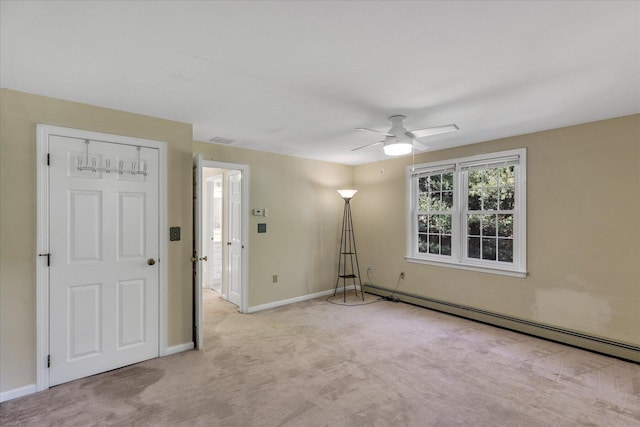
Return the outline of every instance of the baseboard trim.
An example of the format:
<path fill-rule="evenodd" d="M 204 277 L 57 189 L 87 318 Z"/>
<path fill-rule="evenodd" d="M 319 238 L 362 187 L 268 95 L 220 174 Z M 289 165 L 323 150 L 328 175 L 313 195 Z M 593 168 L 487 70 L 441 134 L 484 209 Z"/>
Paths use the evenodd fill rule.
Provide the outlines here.
<path fill-rule="evenodd" d="M 328 290 L 314 293 L 301 296 L 273 302 L 255 306 L 249 307 L 247 311 L 249 314 L 258 312 L 291 304 L 308 300 L 318 298 L 325 296 L 333 295 L 335 289 L 330 289 Z M 344 289 L 340 288 L 337 291 L 337 293 L 342 293 Z M 354 286 L 352 286 L 346 291 L 352 290 Z M 359 291 L 361 287 L 356 285 L 356 287 Z"/>
<path fill-rule="evenodd" d="M 189 342 L 189 343 L 180 344 L 175 346 L 169 347 L 166 349 L 165 356 L 167 356 L 178 353 L 191 350 L 195 347 L 193 342 Z"/>
<path fill-rule="evenodd" d="M 27 386 L 26 386 L 4 392 L 0 393 L 0 402 L 3 402 L 35 393 L 37 390 L 36 384 L 32 384 Z"/>
<path fill-rule="evenodd" d="M 387 296 L 392 294 L 400 301 L 453 315 L 523 333 L 596 352 L 638 363 L 640 363 L 640 347 L 627 343 L 608 339 L 536 322 L 504 315 L 471 307 L 399 291 L 393 291 L 387 288 L 371 284 L 365 284 L 366 292 L 381 296 Z"/>

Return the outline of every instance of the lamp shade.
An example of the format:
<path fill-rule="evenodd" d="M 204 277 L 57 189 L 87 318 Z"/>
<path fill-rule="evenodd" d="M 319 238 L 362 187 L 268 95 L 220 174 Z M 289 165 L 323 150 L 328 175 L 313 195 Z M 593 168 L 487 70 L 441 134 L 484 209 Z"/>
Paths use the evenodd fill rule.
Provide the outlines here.
<path fill-rule="evenodd" d="M 407 142 L 407 140 L 399 140 L 397 141 L 392 141 L 384 144 L 383 148 L 385 155 L 391 156 L 395 156 L 407 154 L 411 153 L 413 146 L 411 142 Z"/>
<path fill-rule="evenodd" d="M 349 199 L 353 197 L 357 191 L 358 190 L 352 189 L 342 189 L 336 191 L 345 199 Z"/>

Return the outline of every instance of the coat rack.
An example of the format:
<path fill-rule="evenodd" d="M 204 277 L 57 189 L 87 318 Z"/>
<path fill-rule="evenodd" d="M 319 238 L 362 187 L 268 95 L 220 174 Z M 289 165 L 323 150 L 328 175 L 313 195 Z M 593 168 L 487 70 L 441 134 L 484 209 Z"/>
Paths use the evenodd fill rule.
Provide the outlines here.
<path fill-rule="evenodd" d="M 109 174 L 112 172 L 116 172 L 121 175 L 125 173 L 133 175 L 141 175 L 146 176 L 148 164 L 146 162 L 142 163 L 140 156 L 141 147 L 137 145 L 137 161 L 132 162 L 131 169 L 125 169 L 123 160 L 118 161 L 118 168 L 114 169 L 111 168 L 111 160 L 106 158 L 104 167 L 98 166 L 96 157 L 89 158 L 89 140 L 85 140 L 85 154 L 84 158 L 80 156 L 77 159 L 77 167 L 78 171 L 87 171 L 96 172 L 100 171 Z"/>

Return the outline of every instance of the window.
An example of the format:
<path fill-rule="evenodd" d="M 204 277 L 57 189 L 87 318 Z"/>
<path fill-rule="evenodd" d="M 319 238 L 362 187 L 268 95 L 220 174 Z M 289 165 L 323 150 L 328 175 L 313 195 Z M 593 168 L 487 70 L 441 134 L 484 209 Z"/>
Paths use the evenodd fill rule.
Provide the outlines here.
<path fill-rule="evenodd" d="M 521 149 L 407 167 L 408 210 L 407 233 L 407 259 L 411 261 L 525 277 L 526 270 L 526 149 Z"/>

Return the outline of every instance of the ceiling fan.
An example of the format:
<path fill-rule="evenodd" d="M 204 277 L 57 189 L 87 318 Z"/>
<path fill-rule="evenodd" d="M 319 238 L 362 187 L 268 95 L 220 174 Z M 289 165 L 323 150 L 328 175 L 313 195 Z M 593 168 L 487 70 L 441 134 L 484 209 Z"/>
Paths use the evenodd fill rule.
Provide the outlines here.
<path fill-rule="evenodd" d="M 366 128 L 357 128 L 357 130 L 367 131 L 385 135 L 385 140 L 369 144 L 352 149 L 354 151 L 383 143 L 383 150 L 386 155 L 395 156 L 407 154 L 411 152 L 414 147 L 418 149 L 425 149 L 426 146 L 415 139 L 459 130 L 457 124 L 452 124 L 409 131 L 404 127 L 403 123 L 406 117 L 402 115 L 394 115 L 387 118 L 392 124 L 391 129 L 387 132 Z"/>

